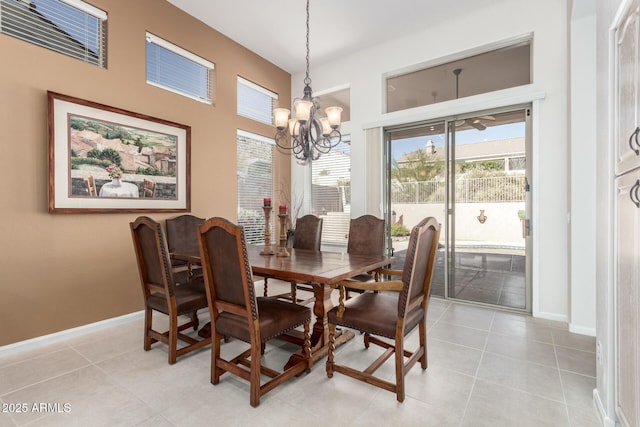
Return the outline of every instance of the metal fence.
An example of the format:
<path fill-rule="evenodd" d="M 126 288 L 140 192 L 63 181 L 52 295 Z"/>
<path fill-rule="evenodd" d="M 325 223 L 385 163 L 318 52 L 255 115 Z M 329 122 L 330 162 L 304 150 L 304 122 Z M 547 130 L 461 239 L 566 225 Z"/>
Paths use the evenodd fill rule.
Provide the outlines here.
<path fill-rule="evenodd" d="M 510 175 L 499 177 L 471 178 L 459 178 L 455 184 L 455 202 L 516 202 L 525 200 L 525 175 Z M 441 180 L 430 180 L 419 182 L 392 183 L 391 196 L 392 203 L 445 203 L 445 182 Z"/>

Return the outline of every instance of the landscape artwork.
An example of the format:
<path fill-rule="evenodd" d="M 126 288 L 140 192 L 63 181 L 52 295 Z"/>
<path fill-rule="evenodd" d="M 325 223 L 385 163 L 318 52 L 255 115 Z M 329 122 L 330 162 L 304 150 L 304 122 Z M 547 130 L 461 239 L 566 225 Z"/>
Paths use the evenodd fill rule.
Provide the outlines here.
<path fill-rule="evenodd" d="M 189 211 L 189 183 L 190 127 L 96 103 L 49 92 L 49 157 L 50 171 L 49 194 L 49 211 L 54 213 L 85 212 Z"/>

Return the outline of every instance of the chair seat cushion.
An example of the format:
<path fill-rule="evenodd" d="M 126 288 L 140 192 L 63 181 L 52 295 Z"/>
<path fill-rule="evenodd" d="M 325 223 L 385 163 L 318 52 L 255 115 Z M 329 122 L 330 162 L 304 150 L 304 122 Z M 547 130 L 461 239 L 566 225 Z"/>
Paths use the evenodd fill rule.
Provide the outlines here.
<path fill-rule="evenodd" d="M 307 307 L 271 298 L 262 298 L 257 298 L 259 318 L 260 332 L 261 342 L 265 342 L 270 339 L 274 338 L 303 324 L 311 318 L 311 310 Z M 222 312 L 215 322 L 216 331 L 221 335 L 234 337 L 246 342 L 250 342 L 249 328 L 246 317 L 232 314 L 228 312 Z"/>
<path fill-rule="evenodd" d="M 359 331 L 394 339 L 398 314 L 398 299 L 399 293 L 395 292 L 383 292 L 377 293 L 367 292 L 350 299 L 345 302 L 345 309 L 342 317 L 339 319 L 337 315 L 339 307 L 335 307 L 329 311 L 328 316 L 329 323 L 355 329 Z M 405 335 L 409 333 L 417 325 L 424 315 L 424 312 L 419 306 L 405 315 Z"/>
<path fill-rule="evenodd" d="M 188 314 L 203 308 L 209 307 L 203 281 L 201 280 L 194 280 L 194 281 L 176 286 L 174 295 L 176 300 L 177 314 L 179 315 Z M 163 294 L 155 293 L 150 295 L 147 302 L 149 307 L 168 315 L 167 297 Z"/>

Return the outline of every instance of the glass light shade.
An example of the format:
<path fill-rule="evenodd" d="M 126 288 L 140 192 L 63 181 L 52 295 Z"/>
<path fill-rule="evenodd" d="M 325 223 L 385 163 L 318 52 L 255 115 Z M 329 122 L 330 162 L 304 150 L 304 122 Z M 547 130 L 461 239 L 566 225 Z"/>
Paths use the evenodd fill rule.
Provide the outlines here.
<path fill-rule="evenodd" d="M 273 110 L 274 118 L 275 125 L 278 130 L 283 131 L 287 126 L 288 120 L 289 118 L 290 110 L 283 108 L 277 108 Z"/>
<path fill-rule="evenodd" d="M 332 129 L 339 129 L 341 122 L 341 112 L 344 110 L 340 107 L 335 106 L 329 107 L 325 109 L 325 113 L 326 113 L 329 124 Z"/>
<path fill-rule="evenodd" d="M 304 124 L 309 120 L 310 116 L 310 112 L 313 104 L 309 101 L 301 100 L 297 100 L 294 105 L 296 118 L 300 123 Z"/>
<path fill-rule="evenodd" d="M 328 118 L 324 117 L 323 117 L 319 119 L 322 126 L 322 135 L 325 137 L 329 136 L 333 129 L 330 125 Z"/>
<path fill-rule="evenodd" d="M 296 124 L 298 124 L 298 121 L 295 119 L 289 119 L 289 122 L 288 122 L 290 134 L 293 136 L 299 136 L 300 126 Z"/>

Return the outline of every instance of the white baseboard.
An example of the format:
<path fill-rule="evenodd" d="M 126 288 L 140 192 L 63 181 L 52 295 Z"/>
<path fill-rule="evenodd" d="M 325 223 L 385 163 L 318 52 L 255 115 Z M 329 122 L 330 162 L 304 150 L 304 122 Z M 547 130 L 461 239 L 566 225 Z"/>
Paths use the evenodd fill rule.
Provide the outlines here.
<path fill-rule="evenodd" d="M 573 333 L 584 335 L 592 336 L 595 337 L 596 335 L 596 329 L 572 324 L 569 324 L 569 331 Z"/>
<path fill-rule="evenodd" d="M 0 347 L 0 357 L 8 356 L 25 351 L 34 349 L 59 342 L 70 338 L 75 337 L 105 329 L 135 320 L 144 317 L 144 310 L 109 319 L 54 333 L 3 346 Z"/>
<path fill-rule="evenodd" d="M 593 389 L 593 399 L 596 410 L 601 422 L 603 427 L 616 427 L 616 422 L 607 415 L 604 409 L 604 405 L 603 405 L 598 392 L 598 389 Z"/>
<path fill-rule="evenodd" d="M 568 323 L 568 316 L 555 313 L 543 312 L 533 312 L 532 315 L 534 317 L 543 319 L 556 321 L 561 322 Z"/>

